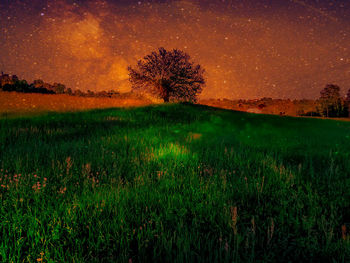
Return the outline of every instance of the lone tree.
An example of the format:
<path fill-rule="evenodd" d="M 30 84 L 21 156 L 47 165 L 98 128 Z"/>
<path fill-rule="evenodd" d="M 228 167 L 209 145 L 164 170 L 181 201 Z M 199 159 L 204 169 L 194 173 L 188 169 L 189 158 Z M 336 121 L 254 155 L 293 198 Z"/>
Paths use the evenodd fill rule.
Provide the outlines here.
<path fill-rule="evenodd" d="M 166 102 L 173 101 L 188 101 L 195 102 L 198 96 L 201 92 L 205 82 L 203 75 L 204 71 L 200 65 L 196 65 L 190 61 L 190 56 L 181 50 L 175 49 L 171 51 L 168 51 L 161 47 L 156 51 L 146 56 L 141 60 L 138 61 L 136 68 L 128 67 L 129 73 L 129 79 L 132 85 L 132 89 L 136 91 L 141 91 L 149 93 L 162 99 Z"/>
<path fill-rule="evenodd" d="M 320 92 L 319 107 L 320 105 L 320 113 L 322 116 L 331 117 L 339 117 L 343 115 L 344 113 L 344 104 L 340 94 L 340 87 L 336 85 L 332 84 L 327 84 L 325 88 Z"/>

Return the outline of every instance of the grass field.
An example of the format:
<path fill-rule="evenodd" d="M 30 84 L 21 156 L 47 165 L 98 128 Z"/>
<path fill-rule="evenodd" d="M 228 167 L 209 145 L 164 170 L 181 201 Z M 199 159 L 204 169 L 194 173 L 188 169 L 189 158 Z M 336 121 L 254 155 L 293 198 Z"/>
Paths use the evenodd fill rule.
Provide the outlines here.
<path fill-rule="evenodd" d="M 127 109 L 109 109 L 70 113 L 47 113 L 39 116 L 0 118 L 0 237 L 0 262 L 240 262 L 350 262 L 350 123 L 331 120 L 309 119 L 250 114 L 194 105 L 171 104 Z"/>

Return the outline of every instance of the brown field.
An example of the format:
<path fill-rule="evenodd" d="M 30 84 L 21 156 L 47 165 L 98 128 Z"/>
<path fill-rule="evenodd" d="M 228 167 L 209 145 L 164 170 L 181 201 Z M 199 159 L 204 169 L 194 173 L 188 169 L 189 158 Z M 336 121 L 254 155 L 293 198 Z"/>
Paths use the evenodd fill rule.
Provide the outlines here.
<path fill-rule="evenodd" d="M 61 95 L 9 92 L 4 92 L 0 91 L 0 115 L 4 116 L 33 115 L 51 111 L 58 112 L 63 112 L 80 111 L 94 109 L 120 107 L 135 107 L 149 105 L 155 103 L 150 100 L 138 98 L 121 98 L 116 97 L 112 98 L 84 97 L 72 96 L 63 94 Z M 300 103 L 294 104 L 290 102 L 273 103 L 260 110 L 255 103 L 248 105 L 247 104 L 240 106 L 234 101 L 223 101 L 210 99 L 198 101 L 201 104 L 221 108 L 240 111 L 258 113 L 279 115 L 282 110 L 285 115 L 294 116 L 298 116 L 297 111 L 301 109 L 305 111 L 311 111 L 315 110 L 315 105 L 309 102 L 305 104 Z M 337 118 L 337 120 L 341 120 L 350 121 L 350 118 Z"/>
<path fill-rule="evenodd" d="M 60 112 L 77 111 L 101 108 L 122 107 L 129 107 L 142 106 L 151 104 L 151 101 L 134 98 L 105 98 L 85 97 L 81 97 L 65 95 L 34 94 L 11 92 L 0 92 L 0 114 L 4 115 L 21 114 L 32 114 L 53 111 Z"/>
<path fill-rule="evenodd" d="M 307 101 L 302 100 L 296 101 L 277 99 L 269 101 L 259 100 L 248 100 L 243 102 L 239 102 L 239 100 L 217 99 L 206 99 L 199 102 L 205 105 L 227 109 L 246 112 L 256 113 L 277 115 L 298 116 L 300 115 L 299 112 L 303 111 L 304 113 L 314 111 L 316 111 L 316 102 L 311 100 Z M 262 109 L 258 106 L 263 103 L 264 107 Z"/>
<path fill-rule="evenodd" d="M 341 118 L 332 118 L 312 116 L 302 116 L 298 113 L 301 111 L 306 112 L 316 112 L 316 102 L 311 100 L 298 100 L 300 101 L 281 100 L 277 99 L 268 103 L 265 103 L 265 108 L 260 108 L 257 106 L 263 102 L 259 101 L 247 101 L 244 103 L 240 103 L 236 100 L 227 100 L 207 99 L 205 100 L 201 100 L 200 103 L 201 104 L 214 107 L 221 108 L 238 111 L 255 113 L 262 114 L 278 115 L 298 117 L 307 118 L 311 118 L 328 119 L 344 121 L 350 121 L 350 117 L 348 118 L 343 117 Z"/>

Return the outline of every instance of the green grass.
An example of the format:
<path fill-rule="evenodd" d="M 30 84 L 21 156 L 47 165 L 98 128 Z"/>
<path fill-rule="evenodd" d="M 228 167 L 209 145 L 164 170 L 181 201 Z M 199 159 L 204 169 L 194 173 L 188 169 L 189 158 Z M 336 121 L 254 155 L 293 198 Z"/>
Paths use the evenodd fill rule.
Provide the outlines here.
<path fill-rule="evenodd" d="M 312 262 L 350 262 L 350 230 L 350 211 L 350 122 L 248 114 L 195 105 L 171 104 L 129 109 L 112 109 L 60 114 L 52 113 L 39 116 L 16 118 L 1 118 L 0 123 L 0 262 L 34 262 L 42 258 L 44 262 L 130 262 L 219 262 L 294 262 L 298 260 Z"/>

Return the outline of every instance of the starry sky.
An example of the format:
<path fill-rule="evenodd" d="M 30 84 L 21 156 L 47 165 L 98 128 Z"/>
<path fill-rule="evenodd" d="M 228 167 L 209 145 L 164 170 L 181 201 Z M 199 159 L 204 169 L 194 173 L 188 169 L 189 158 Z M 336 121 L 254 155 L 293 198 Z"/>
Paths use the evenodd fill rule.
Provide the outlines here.
<path fill-rule="evenodd" d="M 159 47 L 169 49 L 178 48 L 188 53 L 195 62 L 203 66 L 206 71 L 207 84 L 200 98 L 211 98 L 250 99 L 263 97 L 299 99 L 304 98 L 317 98 L 321 89 L 328 83 L 339 84 L 344 94 L 350 87 L 350 0 L 344 0 L 186 0 L 150 0 L 146 1 L 122 0 L 0 0 L 0 70 L 27 80 L 42 79 L 48 83 L 59 82 L 64 83 L 68 87 L 84 90 L 107 90 L 116 89 L 124 92 L 130 90 L 127 67 Z"/>

